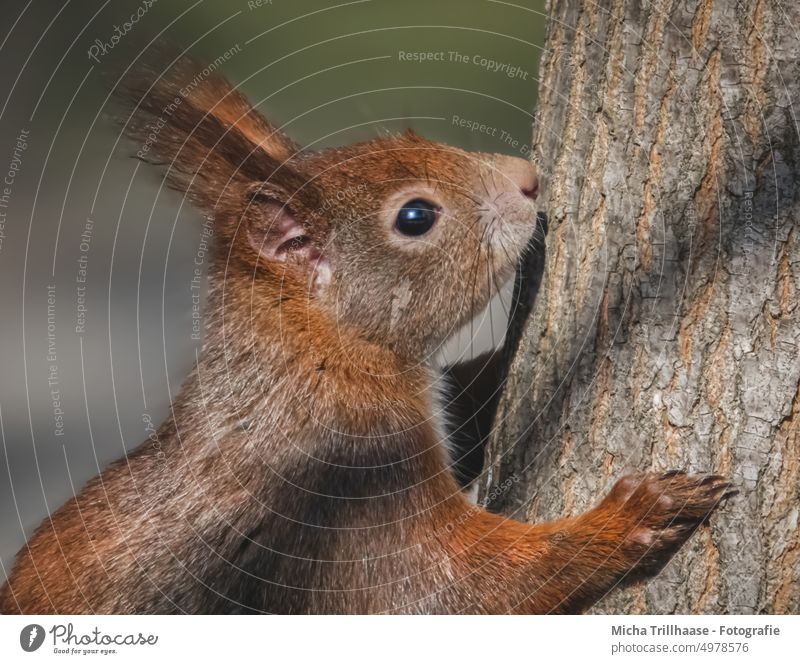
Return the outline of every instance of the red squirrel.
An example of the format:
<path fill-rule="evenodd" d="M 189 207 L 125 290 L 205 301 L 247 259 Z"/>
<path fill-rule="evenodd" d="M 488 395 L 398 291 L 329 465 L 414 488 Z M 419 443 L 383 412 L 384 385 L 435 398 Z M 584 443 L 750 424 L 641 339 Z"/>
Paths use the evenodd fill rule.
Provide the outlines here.
<path fill-rule="evenodd" d="M 321 151 L 305 151 L 267 121 L 221 76 L 184 55 L 161 67 L 145 66 L 124 80 L 117 93 L 131 112 L 121 123 L 143 159 L 162 168 L 166 181 L 213 221 L 215 243 L 210 267 L 204 348 L 156 437 L 113 464 L 42 523 L 19 554 L 0 598 L 3 613 L 562 613 L 581 612 L 614 588 L 655 574 L 731 490 L 722 477 L 648 473 L 623 477 L 595 508 L 578 516 L 535 525 L 509 520 L 469 502 L 450 469 L 440 397 L 442 378 L 431 360 L 436 351 L 510 279 L 536 225 L 537 174 L 527 159 L 468 152 L 407 133 Z M 496 355 L 450 369 L 471 403 L 486 404 L 496 389 Z"/>

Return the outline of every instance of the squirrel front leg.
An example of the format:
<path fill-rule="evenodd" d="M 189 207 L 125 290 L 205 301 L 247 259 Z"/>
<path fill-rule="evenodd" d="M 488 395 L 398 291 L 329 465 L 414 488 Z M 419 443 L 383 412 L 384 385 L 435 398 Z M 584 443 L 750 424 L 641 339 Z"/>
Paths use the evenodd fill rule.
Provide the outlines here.
<path fill-rule="evenodd" d="M 458 568 L 475 612 L 506 613 L 575 613 L 583 611 L 612 590 L 655 575 L 723 499 L 731 495 L 730 485 L 719 476 L 693 476 L 674 471 L 666 474 L 650 473 L 623 477 L 597 507 L 579 516 L 537 525 L 522 524 L 476 509 L 456 527 L 451 529 L 448 544 L 451 551 L 451 564 Z"/>

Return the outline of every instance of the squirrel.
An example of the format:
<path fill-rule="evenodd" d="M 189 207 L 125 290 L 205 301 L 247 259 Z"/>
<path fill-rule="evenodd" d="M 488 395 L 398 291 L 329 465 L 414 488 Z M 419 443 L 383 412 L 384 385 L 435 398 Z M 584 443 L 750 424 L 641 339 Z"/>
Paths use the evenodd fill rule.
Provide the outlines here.
<path fill-rule="evenodd" d="M 110 466 L 40 525 L 19 554 L 0 596 L 2 613 L 572 613 L 584 611 L 612 589 L 655 575 L 732 490 L 722 476 L 647 472 L 623 477 L 596 507 L 580 515 L 540 524 L 519 523 L 470 503 L 454 476 L 446 448 L 448 425 L 442 403 L 443 382 L 453 376 L 459 403 L 488 404 L 498 391 L 498 354 L 484 356 L 442 372 L 435 369 L 434 354 L 512 277 L 536 227 L 537 173 L 527 159 L 466 151 L 408 132 L 317 151 L 304 150 L 264 118 L 223 76 L 184 54 L 168 63 L 143 65 L 117 85 L 116 95 L 131 113 L 120 122 L 126 135 L 141 146 L 140 158 L 161 168 L 167 182 L 213 222 L 214 244 L 209 273 L 203 350 L 156 436 Z"/>

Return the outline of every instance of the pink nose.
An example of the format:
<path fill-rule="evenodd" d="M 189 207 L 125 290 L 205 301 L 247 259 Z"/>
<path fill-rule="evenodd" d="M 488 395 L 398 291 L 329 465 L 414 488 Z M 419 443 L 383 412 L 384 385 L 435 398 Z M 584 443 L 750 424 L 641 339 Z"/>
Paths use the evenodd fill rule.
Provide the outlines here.
<path fill-rule="evenodd" d="M 524 159 L 507 156 L 502 156 L 499 161 L 498 168 L 508 180 L 506 184 L 510 187 L 518 187 L 522 194 L 532 200 L 537 199 L 539 188 L 539 183 L 536 171 L 532 164 Z"/>
<path fill-rule="evenodd" d="M 538 177 L 534 176 L 533 182 L 530 186 L 526 187 L 522 187 L 522 193 L 527 197 L 535 201 L 538 195 L 539 188 Z"/>

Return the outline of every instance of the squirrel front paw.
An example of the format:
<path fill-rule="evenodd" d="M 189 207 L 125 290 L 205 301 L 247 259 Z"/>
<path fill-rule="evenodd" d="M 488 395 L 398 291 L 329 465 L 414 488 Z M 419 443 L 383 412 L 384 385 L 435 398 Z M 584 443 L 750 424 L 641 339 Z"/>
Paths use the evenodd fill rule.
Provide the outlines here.
<path fill-rule="evenodd" d="M 630 576 L 643 578 L 657 574 L 694 531 L 704 522 L 721 502 L 736 493 L 729 482 L 719 475 L 689 475 L 681 471 L 672 471 L 665 473 L 645 473 L 626 476 L 620 479 L 599 506 L 605 517 L 622 524 L 624 537 L 621 546 L 626 557 L 630 557 Z"/>

